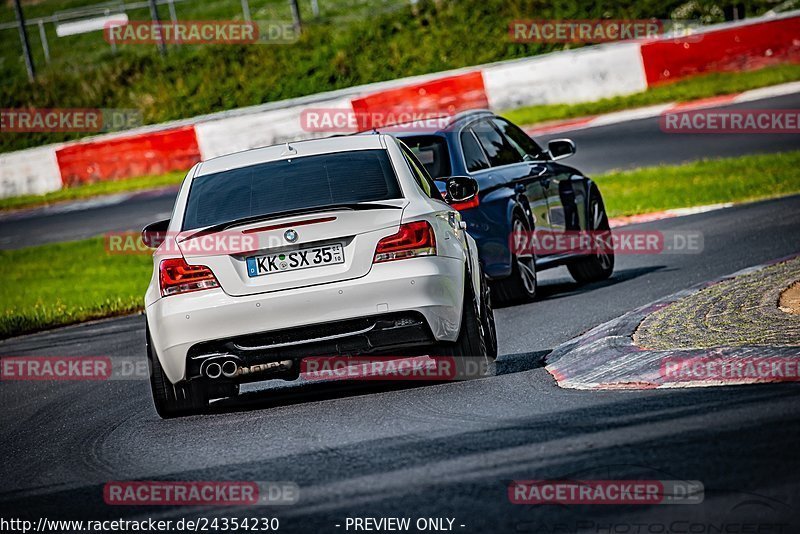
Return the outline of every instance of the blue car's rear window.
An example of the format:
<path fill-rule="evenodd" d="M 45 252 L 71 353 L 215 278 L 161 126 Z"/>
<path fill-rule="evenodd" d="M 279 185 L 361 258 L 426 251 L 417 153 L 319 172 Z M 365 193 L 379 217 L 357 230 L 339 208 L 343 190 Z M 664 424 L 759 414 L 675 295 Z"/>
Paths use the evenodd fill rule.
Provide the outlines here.
<path fill-rule="evenodd" d="M 375 149 L 308 156 L 264 163 L 202 176 L 193 179 L 184 216 L 183 231 L 219 224 L 247 217 L 265 215 L 291 210 L 341 204 L 386 200 L 401 197 L 401 192 L 387 152 L 381 149 Z"/>

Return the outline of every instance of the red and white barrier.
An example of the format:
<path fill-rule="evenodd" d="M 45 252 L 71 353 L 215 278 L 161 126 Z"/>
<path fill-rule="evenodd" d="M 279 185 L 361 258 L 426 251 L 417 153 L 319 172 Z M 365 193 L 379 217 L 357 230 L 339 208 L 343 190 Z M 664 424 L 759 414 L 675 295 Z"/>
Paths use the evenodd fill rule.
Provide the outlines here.
<path fill-rule="evenodd" d="M 392 115 L 422 114 L 429 113 L 453 113 L 461 110 L 487 108 L 489 104 L 484 84 L 484 77 L 480 69 L 470 72 L 446 76 L 432 80 L 388 89 L 352 99 L 350 103 L 356 116 L 367 119 L 360 127 L 364 130 L 373 127 L 368 120 L 371 114 Z"/>
<path fill-rule="evenodd" d="M 755 69 L 779 63 L 800 61 L 800 15 L 752 22 L 720 25 L 681 39 L 659 39 L 641 44 L 641 54 L 648 85 L 652 86 L 700 74 L 715 72 L 731 72 Z"/>
<path fill-rule="evenodd" d="M 38 195 L 57 190 L 63 186 L 59 167 L 55 152 L 61 145 L 48 145 L 40 147 L 2 154 L 0 154 L 0 198 L 33 194 Z"/>
<path fill-rule="evenodd" d="M 200 122 L 194 125 L 202 157 L 206 159 L 261 146 L 265 146 L 302 138 L 308 138 L 314 135 L 302 129 L 299 117 L 301 113 L 309 105 L 294 105 L 288 107 L 256 112 L 215 120 Z M 350 98 L 335 98 L 315 103 L 314 106 L 336 109 L 351 109 Z M 328 134 L 316 134 L 322 136 Z"/>
<path fill-rule="evenodd" d="M 641 43 L 632 42 L 608 44 L 569 51 L 559 52 L 483 67 L 483 74 L 491 109 L 509 109 L 529 105 L 585 102 L 644 91 L 647 85 L 640 52 Z"/>
<path fill-rule="evenodd" d="M 135 176 L 156 175 L 177 170 L 185 170 L 201 160 L 194 124 L 182 127 L 158 131 L 147 134 L 94 140 L 67 145 L 55 151 L 63 184 L 69 186 L 105 180 L 122 179 Z"/>
<path fill-rule="evenodd" d="M 800 62 L 800 12 L 713 26 L 690 36 L 605 44 L 463 69 L 372 84 L 128 131 L 122 134 L 103 135 L 72 143 L 53 145 L 0 155 L 0 198 L 25 194 L 39 194 L 77 184 L 187 169 L 198 160 L 285 141 L 327 135 L 304 128 L 300 117 L 309 107 L 346 110 L 362 117 L 377 109 L 384 114 L 393 110 L 405 112 L 457 111 L 485 107 L 499 110 L 528 105 L 585 102 L 643 91 L 649 87 L 702 73 L 751 69 L 782 62 Z"/>

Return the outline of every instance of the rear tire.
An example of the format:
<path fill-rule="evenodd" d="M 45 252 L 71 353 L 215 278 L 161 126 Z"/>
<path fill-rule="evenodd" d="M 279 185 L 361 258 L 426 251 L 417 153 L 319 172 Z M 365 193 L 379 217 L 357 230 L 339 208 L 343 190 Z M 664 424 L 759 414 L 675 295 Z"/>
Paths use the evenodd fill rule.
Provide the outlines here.
<path fill-rule="evenodd" d="M 209 393 L 200 381 L 181 381 L 173 385 L 166 376 L 158 358 L 153 349 L 148 331 L 147 336 L 147 356 L 150 373 L 150 382 L 153 399 L 156 411 L 160 417 L 165 419 L 169 418 L 196 414 L 204 412 L 208 407 Z"/>
<path fill-rule="evenodd" d="M 538 284 L 534 253 L 525 245 L 523 253 L 517 254 L 512 250 L 511 254 L 512 270 L 511 274 L 506 278 L 494 281 L 492 285 L 492 292 L 497 301 L 503 304 L 532 301 L 536 296 Z M 515 213 L 512 220 L 512 237 L 521 233 L 529 239 L 532 235 L 531 228 L 520 213 Z"/>
<path fill-rule="evenodd" d="M 460 328 L 457 340 L 453 343 L 443 343 L 441 353 L 446 356 L 459 357 L 488 357 L 486 341 L 477 302 L 471 289 L 470 276 L 468 272 L 464 275 L 467 277 Z"/>
<path fill-rule="evenodd" d="M 460 380 L 490 376 L 494 374 L 494 361 L 497 356 L 497 345 L 494 332 L 494 315 L 482 316 L 481 311 L 485 311 L 485 305 L 480 308 L 472 292 L 471 277 L 467 271 L 467 279 L 464 291 L 464 303 L 461 315 L 461 328 L 458 333 L 458 339 L 453 343 L 443 343 L 439 345 L 436 355 L 454 358 L 456 367 L 453 379 Z M 487 331 L 487 327 L 491 327 L 491 333 Z M 486 301 L 488 305 L 492 301 Z"/>
<path fill-rule="evenodd" d="M 609 278 L 613 272 L 614 266 L 614 252 L 606 247 L 597 247 L 594 253 L 583 257 L 567 265 L 568 270 L 576 282 L 583 284 L 605 280 Z M 593 232 L 592 239 L 596 238 L 595 234 L 601 234 L 604 242 L 610 243 L 611 232 L 609 223 L 602 198 L 598 190 L 594 187 L 590 197 L 587 218 L 587 231 Z"/>
<path fill-rule="evenodd" d="M 481 302 L 482 306 L 481 323 L 483 330 L 487 355 L 491 360 L 495 360 L 498 355 L 497 336 L 496 331 L 494 314 L 491 297 L 491 291 L 485 275 L 481 277 L 481 289 L 482 293 Z"/>

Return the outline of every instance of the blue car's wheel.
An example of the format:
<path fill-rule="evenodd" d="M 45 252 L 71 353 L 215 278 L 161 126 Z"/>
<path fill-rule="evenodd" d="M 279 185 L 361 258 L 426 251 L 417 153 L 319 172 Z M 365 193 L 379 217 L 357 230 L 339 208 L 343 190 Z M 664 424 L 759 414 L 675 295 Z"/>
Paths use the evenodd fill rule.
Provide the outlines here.
<path fill-rule="evenodd" d="M 610 277 L 614 268 L 614 255 L 613 250 L 607 246 L 595 246 L 593 253 L 585 256 L 567 265 L 569 271 L 575 281 L 581 284 L 604 280 Z M 590 195 L 587 217 L 587 226 L 586 230 L 592 233 L 593 239 L 599 238 L 606 243 L 610 243 L 611 232 L 608 219 L 602 198 L 598 190 L 593 188 Z"/>
<path fill-rule="evenodd" d="M 529 301 L 535 298 L 537 291 L 537 276 L 534 252 L 527 246 L 522 247 L 514 246 L 512 252 L 512 271 L 509 277 L 495 281 L 492 288 L 492 294 L 496 301 L 504 304 Z M 525 236 L 528 240 L 532 234 L 529 224 L 519 213 L 515 213 L 512 220 L 512 236 Z"/>

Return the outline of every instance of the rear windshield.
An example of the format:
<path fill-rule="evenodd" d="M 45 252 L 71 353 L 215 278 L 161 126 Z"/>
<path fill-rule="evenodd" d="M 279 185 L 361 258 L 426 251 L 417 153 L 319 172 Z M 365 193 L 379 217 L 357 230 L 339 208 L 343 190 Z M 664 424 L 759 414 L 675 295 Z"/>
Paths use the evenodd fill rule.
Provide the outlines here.
<path fill-rule="evenodd" d="M 451 171 L 450 158 L 447 143 L 444 137 L 437 135 L 420 135 L 418 136 L 404 136 L 400 138 L 412 151 L 428 172 L 433 179 L 443 178 L 451 176 Z"/>
<path fill-rule="evenodd" d="M 202 176 L 193 179 L 184 216 L 183 229 L 188 230 L 228 222 L 246 217 L 266 215 L 290 210 L 401 198 L 401 192 L 387 153 L 384 149 L 375 149 L 308 156 L 259 164 Z"/>

